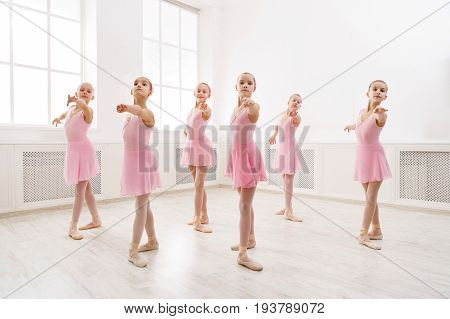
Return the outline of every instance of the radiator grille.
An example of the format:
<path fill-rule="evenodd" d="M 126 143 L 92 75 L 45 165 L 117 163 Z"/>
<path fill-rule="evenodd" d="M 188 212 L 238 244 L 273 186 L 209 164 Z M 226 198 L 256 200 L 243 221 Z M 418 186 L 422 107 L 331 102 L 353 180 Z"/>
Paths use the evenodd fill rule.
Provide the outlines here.
<path fill-rule="evenodd" d="M 51 200 L 69 198 L 74 197 L 75 186 L 66 186 L 64 179 L 64 167 L 65 151 L 28 151 L 22 153 L 23 185 L 23 199 L 24 203 L 30 203 Z M 94 194 L 101 194 L 101 171 L 96 177 L 91 179 L 91 183 Z M 96 155 L 101 168 L 101 151 L 96 151 Z"/>
<path fill-rule="evenodd" d="M 400 198 L 445 203 L 450 203 L 450 152 L 420 151 L 400 151 L 399 170 L 399 190 Z"/>

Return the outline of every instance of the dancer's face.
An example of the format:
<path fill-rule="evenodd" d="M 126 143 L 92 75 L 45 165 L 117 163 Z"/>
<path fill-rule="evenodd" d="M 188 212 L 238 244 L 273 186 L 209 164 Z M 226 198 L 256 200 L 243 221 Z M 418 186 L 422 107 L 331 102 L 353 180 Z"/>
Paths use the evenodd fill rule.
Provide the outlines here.
<path fill-rule="evenodd" d="M 94 97 L 94 91 L 93 86 L 89 83 L 82 83 L 78 88 L 76 95 L 78 98 L 83 99 L 86 103 L 87 105 Z"/>
<path fill-rule="evenodd" d="M 200 83 L 197 87 L 195 92 L 194 93 L 195 96 L 197 100 L 197 102 L 204 102 L 210 97 L 211 93 L 209 88 L 206 84 L 202 83 Z"/>
<path fill-rule="evenodd" d="M 254 92 L 256 88 L 256 84 L 252 75 L 250 74 L 241 74 L 238 79 L 236 86 L 236 89 L 241 97 L 251 97 L 252 93 Z"/>
<path fill-rule="evenodd" d="M 134 82 L 133 90 L 133 94 L 135 98 L 142 98 L 142 97 L 146 99 L 152 94 L 152 86 L 150 82 L 147 78 L 143 77 L 138 77 Z"/>
<path fill-rule="evenodd" d="M 298 95 L 296 94 L 292 96 L 291 97 L 288 103 L 288 107 L 290 112 L 296 111 L 300 108 L 302 103 L 302 98 Z"/>
<path fill-rule="evenodd" d="M 387 98 L 387 87 L 385 83 L 381 82 L 373 82 L 368 91 L 367 94 L 368 97 L 370 102 L 373 103 L 379 104 Z"/>

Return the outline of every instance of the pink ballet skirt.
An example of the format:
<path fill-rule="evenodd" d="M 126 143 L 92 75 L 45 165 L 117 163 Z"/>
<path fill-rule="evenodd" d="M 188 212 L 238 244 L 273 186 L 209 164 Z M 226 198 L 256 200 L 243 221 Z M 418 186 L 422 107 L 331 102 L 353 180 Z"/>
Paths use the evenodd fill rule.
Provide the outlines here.
<path fill-rule="evenodd" d="M 301 169 L 301 166 L 299 156 L 297 153 L 295 137 L 295 132 L 297 128 L 291 121 L 292 117 L 287 116 L 289 117 L 280 123 L 278 127 L 279 129 L 279 140 L 276 147 L 276 151 L 272 168 L 276 173 L 292 175 Z"/>
<path fill-rule="evenodd" d="M 358 142 L 356 149 L 356 158 L 354 176 L 354 180 L 364 183 L 376 181 L 381 181 L 393 177 L 382 146 L 379 141 L 379 136 L 383 128 L 378 126 L 376 123 L 375 114 L 371 114 L 368 118 L 361 122 L 361 116 L 365 109 L 360 112 L 356 125 L 356 130 L 355 130 Z"/>
<path fill-rule="evenodd" d="M 149 128 L 145 126 L 140 117 L 132 115 L 126 121 L 123 128 L 124 152 L 121 185 L 121 195 L 128 196 L 130 195 L 137 196 L 151 193 L 152 190 L 161 186 L 160 177 L 158 171 L 156 158 L 150 148 L 149 143 L 150 138 L 153 128 Z"/>
<path fill-rule="evenodd" d="M 91 124 L 85 123 L 83 111 L 79 111 L 75 114 L 73 114 L 75 107 L 71 107 L 67 113 L 67 114 L 64 126 L 66 137 L 68 142 L 67 144 L 64 168 L 64 177 L 67 185 L 75 185 L 79 182 L 89 180 L 97 175 L 100 170 L 97 158 L 93 146 L 87 137 L 87 132 Z"/>
<path fill-rule="evenodd" d="M 232 142 L 231 149 L 229 153 L 225 175 L 232 178 L 234 189 L 241 188 L 251 188 L 256 187 L 258 182 L 267 180 L 266 171 L 261 153 L 253 140 L 253 135 L 255 128 L 255 124 L 248 119 L 247 108 L 245 108 L 237 114 L 232 116 L 230 125 L 232 132 Z"/>
<path fill-rule="evenodd" d="M 181 166 L 213 166 L 216 162 L 210 141 L 204 134 L 205 127 L 207 123 L 202 116 L 202 112 L 199 108 L 195 108 L 188 114 L 187 120 L 188 126 L 186 130 L 187 134 L 187 139 L 185 144 L 180 162 Z"/>

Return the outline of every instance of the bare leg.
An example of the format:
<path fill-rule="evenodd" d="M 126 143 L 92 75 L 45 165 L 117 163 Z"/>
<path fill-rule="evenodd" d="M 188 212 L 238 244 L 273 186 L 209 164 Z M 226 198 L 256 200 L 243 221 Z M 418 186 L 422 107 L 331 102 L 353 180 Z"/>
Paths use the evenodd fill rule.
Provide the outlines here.
<path fill-rule="evenodd" d="M 383 239 L 383 235 L 382 235 L 379 217 L 379 210 L 378 205 L 377 203 L 374 215 L 372 220 L 371 229 L 368 234 L 369 239 L 374 240 L 381 240 Z M 365 192 L 366 193 L 367 193 L 368 183 L 363 184 L 363 185 Z"/>
<path fill-rule="evenodd" d="M 255 248 L 256 244 L 254 229 L 254 211 L 252 206 L 251 209 L 251 213 L 250 217 L 251 217 L 250 223 L 251 225 L 249 239 L 247 246 L 247 249 L 250 249 Z M 235 251 L 239 251 L 239 247 L 240 245 L 239 243 L 232 246 L 231 245 L 231 250 Z M 239 194 L 241 194 L 241 188 L 239 188 L 238 191 Z"/>
<path fill-rule="evenodd" d="M 366 204 L 365 206 L 363 220 L 360 233 L 358 240 L 359 240 L 360 244 L 364 245 L 372 249 L 381 249 L 381 247 L 375 244 L 369 240 L 368 234 L 368 230 L 373 219 L 375 212 L 377 204 L 377 200 L 378 192 L 380 188 L 382 182 L 368 182 L 366 188 L 364 184 L 363 185 L 364 189 L 368 189 L 365 191 L 366 195 Z"/>
<path fill-rule="evenodd" d="M 201 212 L 203 204 L 204 186 L 204 181 L 207 171 L 207 166 L 200 166 L 196 168 L 195 187 L 194 204 L 195 202 L 195 214 L 193 224 L 194 229 L 201 232 L 207 233 L 211 233 L 212 231 L 211 229 L 201 224 Z"/>
<path fill-rule="evenodd" d="M 91 222 L 79 228 L 81 230 L 86 230 L 88 229 L 101 227 L 101 222 L 96 205 L 96 201 L 94 195 L 92 191 L 92 187 L 90 181 L 88 181 L 86 188 L 85 196 L 85 200 L 91 214 L 92 220 Z"/>
<path fill-rule="evenodd" d="M 241 265 L 255 271 L 260 271 L 263 269 L 262 265 L 250 259 L 247 254 L 247 246 L 249 241 L 252 222 L 252 204 L 256 188 L 242 188 L 240 192 L 240 201 L 239 205 L 240 211 L 240 236 L 239 253 L 238 257 L 237 262 Z"/>
<path fill-rule="evenodd" d="M 76 240 L 80 240 L 84 238 L 78 231 L 77 225 L 81 214 L 82 207 L 84 200 L 85 196 L 86 188 L 88 181 L 80 181 L 75 188 L 75 198 L 73 207 L 72 218 L 70 225 L 68 234 L 72 239 Z"/>
<path fill-rule="evenodd" d="M 154 217 L 152 211 L 150 207 L 150 199 L 147 203 L 147 216 L 145 226 L 146 233 L 148 238 L 148 242 L 146 244 L 139 246 L 138 251 L 139 252 L 143 252 L 148 251 L 155 250 L 159 249 L 159 244 L 156 237 L 154 225 Z"/>
<path fill-rule="evenodd" d="M 145 195 L 136 196 L 135 209 L 135 218 L 133 226 L 133 230 L 132 239 L 129 252 L 129 261 L 138 267 L 143 267 L 147 266 L 147 261 L 138 255 L 138 247 L 141 240 L 144 229 L 146 224 L 147 214 L 147 206 L 150 194 L 143 194 Z"/>
<path fill-rule="evenodd" d="M 294 215 L 293 212 L 292 200 L 293 192 L 293 186 L 294 174 L 288 175 L 290 174 L 286 174 L 284 175 L 285 187 L 285 211 L 284 215 L 285 219 L 296 222 L 302 222 L 302 218 L 299 217 Z"/>
<path fill-rule="evenodd" d="M 207 196 L 205 188 L 203 191 L 203 198 L 201 212 L 201 223 L 203 224 L 207 224 L 209 223 L 209 219 L 207 211 Z"/>

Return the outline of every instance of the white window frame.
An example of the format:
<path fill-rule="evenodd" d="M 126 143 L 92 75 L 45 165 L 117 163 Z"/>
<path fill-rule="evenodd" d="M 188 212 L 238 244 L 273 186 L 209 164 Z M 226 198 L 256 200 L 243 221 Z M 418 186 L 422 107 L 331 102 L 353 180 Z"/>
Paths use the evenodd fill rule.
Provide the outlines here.
<path fill-rule="evenodd" d="M 44 11 L 13 2 L 12 0 L 0 0 L 0 1 L 13 9 L 17 8 L 31 11 L 46 15 L 47 21 L 47 67 L 41 67 L 16 63 L 14 62 L 13 45 L 13 21 L 12 17 L 14 12 L 8 8 L 9 12 L 9 33 L 10 57 L 9 62 L 0 60 L 0 64 L 10 66 L 10 118 L 9 123 L 0 123 L 0 127 L 7 128 L 24 128 L 50 129 L 52 119 L 51 116 L 51 107 L 52 103 L 51 96 L 51 72 L 74 75 L 78 75 L 81 83 L 84 78 L 85 69 L 85 65 L 83 57 L 85 44 L 84 29 L 84 0 L 80 0 L 80 21 L 56 14 L 50 12 L 50 4 L 51 0 L 47 0 L 47 6 L 46 11 Z M 21 67 L 43 71 L 47 71 L 47 99 L 48 103 L 47 108 L 48 116 L 47 114 L 48 124 L 19 124 L 14 122 L 14 67 Z M 80 24 L 80 73 L 50 68 L 51 62 L 50 19 L 52 16 L 53 17 Z M 68 92 L 75 90 L 75 88 L 67 88 Z M 97 123 L 92 123 L 95 128 Z M 64 103 L 65 101 L 60 102 Z"/>
<path fill-rule="evenodd" d="M 178 115 L 175 116 L 184 123 L 185 119 L 181 117 L 182 113 L 182 92 L 190 92 L 194 95 L 195 88 L 190 89 L 188 88 L 183 88 L 181 83 L 182 73 L 182 57 L 181 52 L 183 50 L 195 53 L 196 57 L 196 81 L 198 81 L 199 66 L 198 65 L 198 20 L 197 18 L 196 31 L 197 35 L 196 40 L 196 50 L 194 50 L 182 47 L 181 43 L 182 39 L 181 24 L 181 9 L 199 15 L 200 13 L 200 9 L 191 6 L 175 0 L 157 0 L 159 3 L 159 35 L 159 39 L 154 39 L 143 36 L 143 42 L 148 41 L 158 45 L 159 49 L 159 75 L 158 84 L 154 84 L 154 86 L 158 86 L 160 90 L 160 94 L 159 101 L 154 102 L 150 100 L 150 103 L 160 108 L 160 118 L 155 120 L 157 126 L 162 130 L 167 123 L 162 123 L 162 114 L 165 110 L 162 106 L 163 94 L 163 88 L 177 89 L 179 92 L 180 105 Z M 162 41 L 162 19 L 161 15 L 162 9 L 162 1 L 178 7 L 179 13 L 179 26 L 178 33 L 179 31 L 178 45 L 176 45 Z M 179 82 L 177 86 L 166 85 L 162 83 L 163 72 L 162 71 L 162 45 L 170 46 L 170 47 L 178 49 L 179 59 L 179 76 L 178 74 Z M 169 130 L 174 130 L 171 126 Z M 144 15 L 142 19 L 145 19 Z"/>

